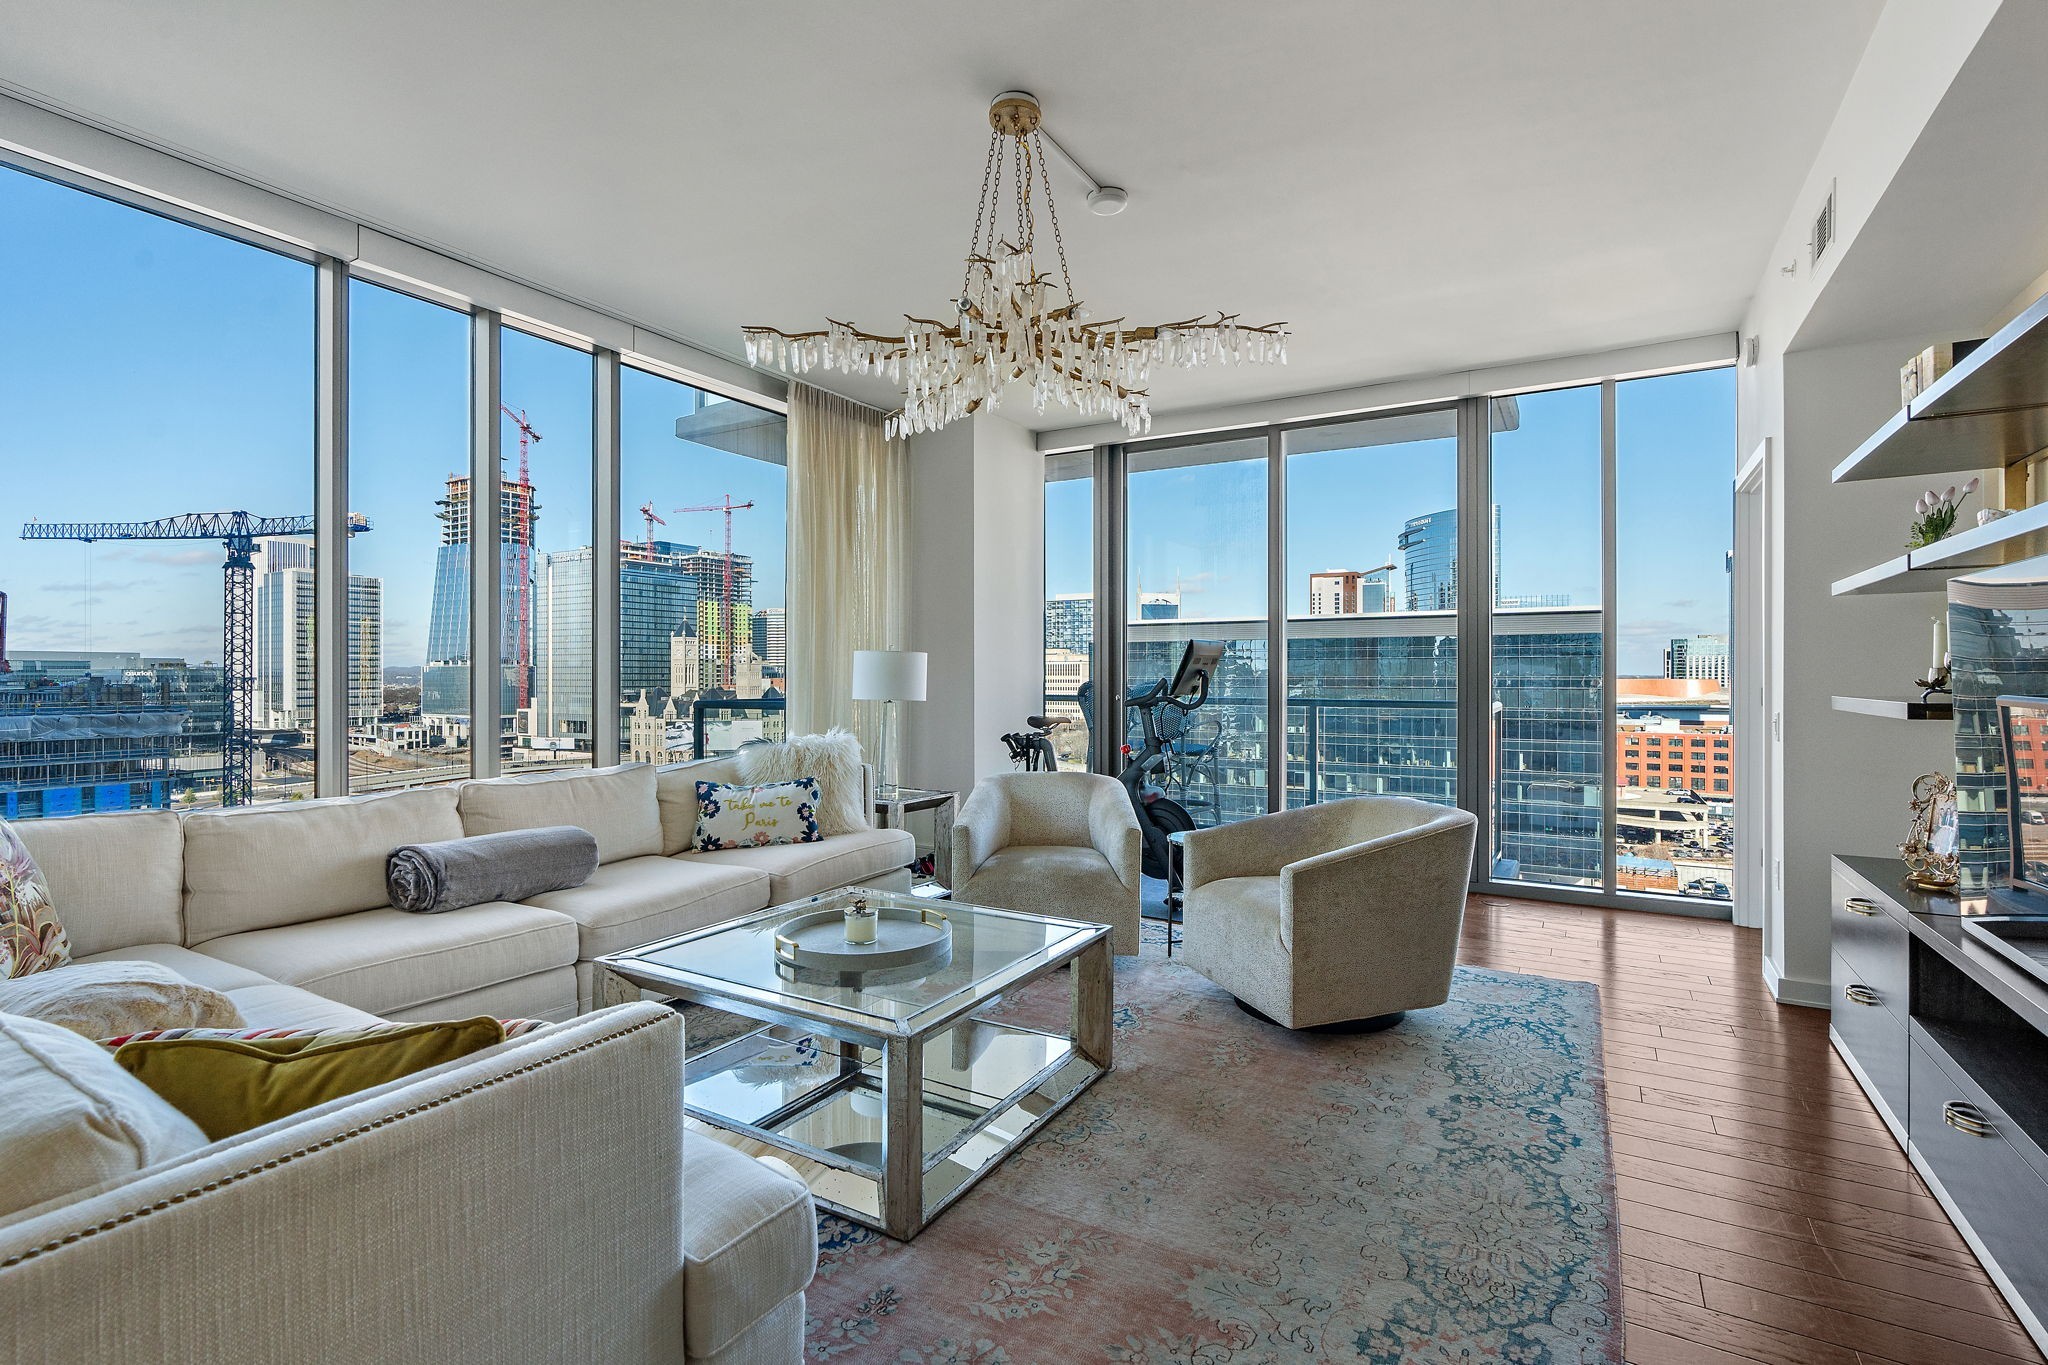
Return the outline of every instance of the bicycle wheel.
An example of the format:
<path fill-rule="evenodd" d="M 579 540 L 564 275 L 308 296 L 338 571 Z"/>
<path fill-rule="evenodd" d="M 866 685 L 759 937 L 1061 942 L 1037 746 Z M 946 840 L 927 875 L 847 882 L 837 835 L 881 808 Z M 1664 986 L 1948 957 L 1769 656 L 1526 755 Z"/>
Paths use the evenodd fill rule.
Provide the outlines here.
<path fill-rule="evenodd" d="M 1175 833 L 1193 831 L 1197 827 L 1190 813 L 1180 804 L 1168 798 L 1161 797 L 1146 804 L 1147 816 L 1161 836 L 1156 840 L 1148 837 L 1144 842 L 1143 875 L 1162 880 L 1169 880 L 1169 869 L 1167 865 L 1165 836 Z"/>

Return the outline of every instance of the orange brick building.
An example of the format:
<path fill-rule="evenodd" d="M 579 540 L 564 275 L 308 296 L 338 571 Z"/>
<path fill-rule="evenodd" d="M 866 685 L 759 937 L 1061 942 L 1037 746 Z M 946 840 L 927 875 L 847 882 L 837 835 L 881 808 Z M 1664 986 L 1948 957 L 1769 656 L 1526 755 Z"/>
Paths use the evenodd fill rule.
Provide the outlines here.
<path fill-rule="evenodd" d="M 1622 718 L 1618 724 L 1615 770 L 1621 786 L 1655 790 L 1689 790 L 1712 800 L 1733 800 L 1735 771 L 1732 728 L 1726 713 L 1715 713 L 1696 721 L 1681 722 L 1667 717 Z"/>

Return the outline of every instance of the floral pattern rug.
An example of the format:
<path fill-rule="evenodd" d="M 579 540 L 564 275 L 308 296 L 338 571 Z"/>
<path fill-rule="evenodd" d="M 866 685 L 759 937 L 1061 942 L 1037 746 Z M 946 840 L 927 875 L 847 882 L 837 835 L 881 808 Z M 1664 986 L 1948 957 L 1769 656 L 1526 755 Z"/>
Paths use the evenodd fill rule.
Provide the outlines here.
<path fill-rule="evenodd" d="M 1330 1360 L 1441 1365 L 1582 1365 L 1621 1361 L 1620 1284 L 1596 987 L 1538 977 L 1460 968 L 1451 1002 L 1376 1035 L 1293 1034 L 1247 1016 L 1220 990 L 1148 944 L 1143 957 L 1117 959 L 1116 1067 L 907 1246 L 830 1215 L 820 1217 L 820 1267 L 808 1296 L 808 1360 L 911 1365 L 1017 1365 L 1093 1361 L 1154 1365 L 1249 1365 Z M 1008 1002 L 1004 1013 L 1045 1028 L 1064 1018 L 1067 982 L 1058 977 Z"/>

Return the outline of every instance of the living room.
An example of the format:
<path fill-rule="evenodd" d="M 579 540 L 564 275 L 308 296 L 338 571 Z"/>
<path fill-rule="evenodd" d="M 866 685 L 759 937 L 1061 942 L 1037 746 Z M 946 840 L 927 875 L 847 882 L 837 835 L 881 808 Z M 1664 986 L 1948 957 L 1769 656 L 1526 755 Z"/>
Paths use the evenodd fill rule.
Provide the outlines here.
<path fill-rule="evenodd" d="M 8 1360 L 932 1362 L 2043 1362 L 2048 1337 L 2048 794 L 2033 774 L 2048 715 L 2048 190 L 2023 169 L 2048 157 L 2048 7 L 2031 0 L 1623 0 L 851 6 L 77 3 L 0 12 L 0 1339 Z"/>

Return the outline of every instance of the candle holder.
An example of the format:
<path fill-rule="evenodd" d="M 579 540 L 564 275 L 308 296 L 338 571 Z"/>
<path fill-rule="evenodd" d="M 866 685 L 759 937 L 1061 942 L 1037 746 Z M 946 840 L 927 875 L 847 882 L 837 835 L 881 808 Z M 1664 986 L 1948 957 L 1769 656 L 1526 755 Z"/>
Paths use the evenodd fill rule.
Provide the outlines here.
<path fill-rule="evenodd" d="M 844 909 L 845 940 L 850 944 L 871 944 L 876 941 L 878 932 L 878 913 L 865 897 L 855 897 Z"/>
<path fill-rule="evenodd" d="M 1930 670 L 1930 677 L 1914 680 L 1914 685 L 1923 688 L 1921 702 L 1931 701 L 1936 694 L 1952 694 L 1952 669 L 1949 663 L 1945 662 L 1937 669 Z"/>

